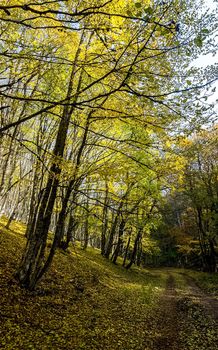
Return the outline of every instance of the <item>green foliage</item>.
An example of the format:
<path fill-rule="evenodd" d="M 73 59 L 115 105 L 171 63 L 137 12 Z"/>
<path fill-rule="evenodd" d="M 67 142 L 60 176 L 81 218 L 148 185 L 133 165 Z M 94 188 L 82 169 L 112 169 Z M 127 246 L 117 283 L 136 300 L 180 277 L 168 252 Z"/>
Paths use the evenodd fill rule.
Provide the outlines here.
<path fill-rule="evenodd" d="M 136 2 L 135 5 L 136 8 L 141 8 L 142 7 L 142 3 L 140 2 Z"/>
<path fill-rule="evenodd" d="M 195 43 L 197 47 L 202 48 L 203 44 L 203 37 L 202 39 L 201 35 L 199 35 L 194 39 L 194 43 Z"/>

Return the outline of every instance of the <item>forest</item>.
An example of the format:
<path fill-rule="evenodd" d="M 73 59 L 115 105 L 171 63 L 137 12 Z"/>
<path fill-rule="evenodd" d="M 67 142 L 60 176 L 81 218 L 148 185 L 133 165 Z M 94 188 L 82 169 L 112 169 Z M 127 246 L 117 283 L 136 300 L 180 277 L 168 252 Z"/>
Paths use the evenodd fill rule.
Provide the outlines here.
<path fill-rule="evenodd" d="M 217 319 L 218 219 L 218 130 L 216 90 L 218 65 L 210 63 L 209 57 L 216 57 L 218 20 L 216 1 L 192 0 L 0 0 L 0 260 L 0 276 L 3 282 L 1 291 L 3 310 L 0 315 L 4 322 L 2 349 L 136 349 L 215 350 L 217 339 L 215 323 Z M 138 323 L 151 324 L 151 335 L 147 326 L 140 327 L 136 333 L 133 326 Z M 201 329 L 205 329 L 202 344 L 197 343 Z M 62 334 L 61 322 L 59 316 L 66 320 Z M 182 340 L 179 344 L 174 338 L 179 332 Z M 189 324 L 195 337 L 191 336 L 186 324 Z M 165 329 L 165 321 L 175 326 Z M 145 319 L 136 321 L 142 311 Z M 199 58 L 205 62 L 201 66 L 196 63 Z M 109 330 L 101 327 L 104 323 L 110 325 Z M 35 312 L 36 322 L 31 315 L 31 308 Z M 181 317 L 186 321 L 181 325 L 178 321 Z M 87 326 L 86 320 L 95 320 Z M 172 307 L 171 316 L 166 312 Z M 194 298 L 200 300 L 196 306 Z M 59 326 L 53 329 L 55 321 Z"/>

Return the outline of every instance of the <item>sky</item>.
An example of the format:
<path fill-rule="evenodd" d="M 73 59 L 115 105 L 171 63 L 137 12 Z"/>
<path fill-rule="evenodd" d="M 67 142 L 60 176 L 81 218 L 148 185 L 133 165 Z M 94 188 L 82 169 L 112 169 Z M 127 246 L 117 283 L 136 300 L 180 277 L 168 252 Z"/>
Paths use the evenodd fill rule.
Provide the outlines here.
<path fill-rule="evenodd" d="M 209 65 L 216 64 L 214 63 L 218 64 L 218 51 L 215 56 L 212 56 L 212 54 L 208 55 L 203 55 L 193 62 L 193 66 L 194 65 L 198 67 L 205 67 Z M 210 102 L 216 103 L 216 110 L 218 110 L 218 101 L 215 100 L 218 100 L 218 78 L 217 76 L 217 80 L 213 85 L 213 87 L 216 87 L 216 91 L 209 99 Z M 212 0 L 208 0 L 204 2 L 206 2 L 206 6 L 212 10 L 213 10 L 217 9 L 217 13 L 218 13 L 218 6 L 216 2 Z"/>

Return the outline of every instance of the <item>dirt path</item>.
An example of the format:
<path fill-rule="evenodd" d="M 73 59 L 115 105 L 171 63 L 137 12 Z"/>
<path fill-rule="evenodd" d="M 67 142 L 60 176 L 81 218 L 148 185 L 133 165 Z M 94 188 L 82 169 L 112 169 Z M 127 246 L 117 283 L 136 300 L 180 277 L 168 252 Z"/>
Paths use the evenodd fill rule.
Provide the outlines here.
<path fill-rule="evenodd" d="M 177 338 L 179 329 L 177 307 L 177 294 L 175 288 L 175 281 L 172 275 L 169 275 L 167 282 L 165 291 L 160 300 L 160 304 L 156 314 L 157 319 L 156 320 L 156 331 L 155 338 L 153 342 L 153 349 L 166 350 L 179 350 L 178 337 Z"/>
<path fill-rule="evenodd" d="M 185 281 L 184 288 L 176 288 L 176 275 L 173 273 L 169 273 L 165 290 L 160 300 L 159 307 L 156 311 L 155 316 L 155 330 L 152 343 L 148 350 L 215 350 L 218 342 L 218 326 L 217 322 L 218 318 L 218 301 L 214 298 L 204 293 L 195 283 L 193 279 L 186 275 L 182 275 Z"/>
<path fill-rule="evenodd" d="M 187 283 L 187 288 L 186 293 L 187 291 L 187 296 L 194 302 L 198 303 L 202 306 L 204 307 L 206 313 L 218 322 L 218 299 L 215 298 L 203 292 L 196 284 L 193 278 L 190 277 L 185 274 L 182 274 Z"/>

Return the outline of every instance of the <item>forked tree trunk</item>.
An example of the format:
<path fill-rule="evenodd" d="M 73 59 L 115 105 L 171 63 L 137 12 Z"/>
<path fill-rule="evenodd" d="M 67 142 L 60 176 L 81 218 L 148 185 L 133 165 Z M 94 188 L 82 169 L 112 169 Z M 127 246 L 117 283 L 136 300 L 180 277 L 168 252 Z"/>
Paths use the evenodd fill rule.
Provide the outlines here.
<path fill-rule="evenodd" d="M 150 217 L 152 213 L 154 208 L 155 208 L 156 200 L 154 200 L 150 208 L 150 209 L 142 223 L 139 226 L 139 227 L 134 243 L 134 245 L 131 256 L 130 260 L 131 261 L 127 264 L 126 269 L 132 268 L 131 267 L 136 261 L 138 249 L 140 248 L 140 244 L 142 239 L 143 231 L 145 225 L 147 221 Z"/>
<path fill-rule="evenodd" d="M 119 214 L 117 213 L 113 222 L 112 225 L 109 236 L 107 244 L 104 255 L 105 258 L 109 259 L 110 254 L 112 249 L 114 237 L 115 236 L 118 220 Z"/>
<path fill-rule="evenodd" d="M 104 257 L 108 259 L 109 259 L 113 245 L 114 237 L 116 233 L 117 226 L 119 217 L 120 217 L 124 203 L 124 202 L 129 194 L 133 186 L 133 182 L 132 184 L 130 184 L 120 201 L 115 217 L 114 221 L 113 221 L 108 240 L 105 250 Z"/>
<path fill-rule="evenodd" d="M 112 261 L 115 265 L 116 263 L 117 259 L 119 255 L 120 251 L 123 241 L 124 230 L 125 228 L 126 222 L 123 218 L 120 223 L 119 228 L 118 240 L 117 245 L 113 254 Z"/>
<path fill-rule="evenodd" d="M 34 219 L 30 228 L 30 234 L 19 269 L 16 274 L 20 283 L 28 289 L 34 289 L 37 282 L 45 271 L 43 265 L 48 232 L 59 183 L 59 176 L 61 172 L 60 162 L 56 161 L 51 166 L 49 177 L 36 213 L 35 214 Z M 65 114 L 60 123 L 54 151 L 54 157 L 62 157 L 63 154 L 69 121 L 69 113 L 65 108 Z"/>
<path fill-rule="evenodd" d="M 34 289 L 36 284 L 47 270 L 52 260 L 56 246 L 54 242 L 48 258 L 46 262 L 44 262 L 45 258 L 45 252 L 47 239 L 51 218 L 59 184 L 59 179 L 61 172 L 61 160 L 63 156 L 68 129 L 71 115 L 73 111 L 74 107 L 67 104 L 64 107 L 62 117 L 60 121 L 53 154 L 54 160 L 51 166 L 47 183 L 44 189 L 40 203 L 38 205 L 38 209 L 35 213 L 30 230 L 30 237 L 27 242 L 21 263 L 16 273 L 16 275 L 21 285 L 30 290 Z M 73 83 L 76 66 L 74 63 L 72 69 L 66 99 L 67 103 L 69 101 L 73 90 Z M 75 58 L 75 64 L 80 51 L 79 47 Z M 83 39 L 83 34 L 81 37 L 81 44 Z"/>
<path fill-rule="evenodd" d="M 130 262 L 127 264 L 126 269 L 132 268 L 131 267 L 135 262 L 137 254 L 138 246 L 142 236 L 142 230 L 140 227 L 139 230 L 135 239 L 133 250 L 131 255 Z"/>

